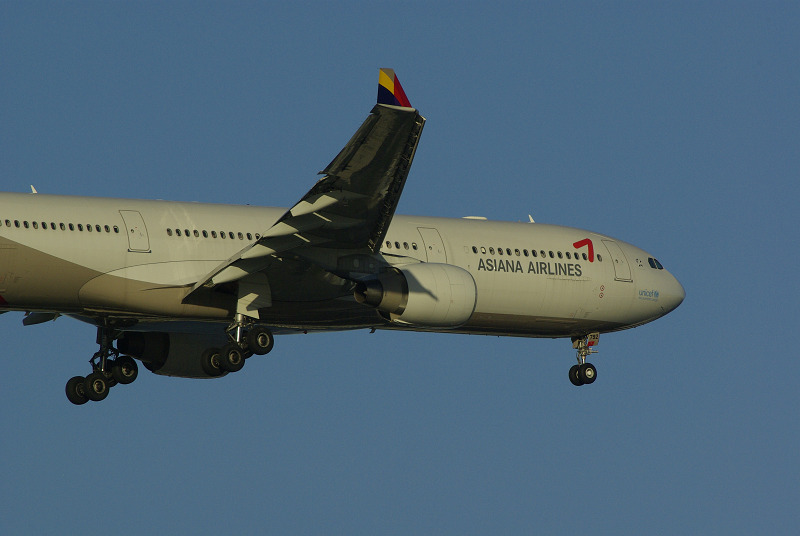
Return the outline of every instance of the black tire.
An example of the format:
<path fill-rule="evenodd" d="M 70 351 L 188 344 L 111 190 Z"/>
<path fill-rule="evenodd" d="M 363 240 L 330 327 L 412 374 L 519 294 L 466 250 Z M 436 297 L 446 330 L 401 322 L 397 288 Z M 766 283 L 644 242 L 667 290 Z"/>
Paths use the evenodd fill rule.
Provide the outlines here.
<path fill-rule="evenodd" d="M 240 347 L 237 344 L 231 343 L 223 347 L 220 354 L 220 367 L 223 371 L 230 372 L 238 372 L 243 368 L 245 361 L 244 353 Z"/>
<path fill-rule="evenodd" d="M 112 377 L 118 383 L 124 385 L 130 384 L 138 378 L 138 366 L 133 358 L 126 356 L 121 356 L 115 360 L 114 364 L 111 369 Z"/>
<path fill-rule="evenodd" d="M 101 401 L 107 397 L 110 389 L 108 378 L 100 371 L 94 372 L 85 378 L 84 383 L 84 389 L 85 395 L 89 400 L 96 401 Z"/>
<path fill-rule="evenodd" d="M 585 363 L 579 367 L 578 375 L 581 381 L 585 384 L 589 384 L 593 383 L 596 379 L 597 373 L 595 367 L 590 363 Z"/>
<path fill-rule="evenodd" d="M 270 330 L 264 326 L 257 325 L 254 326 L 247 332 L 246 339 L 248 349 L 255 355 L 264 355 L 270 352 L 274 346 L 274 338 Z"/>
<path fill-rule="evenodd" d="M 84 385 L 85 378 L 81 376 L 76 376 L 67 381 L 66 388 L 66 396 L 70 402 L 76 405 L 81 405 L 89 401 L 85 394 Z"/>
<path fill-rule="evenodd" d="M 201 365 L 204 372 L 210 377 L 218 377 L 224 374 L 226 372 L 220 368 L 220 356 L 221 352 L 219 348 L 207 348 L 201 355 Z"/>
<path fill-rule="evenodd" d="M 571 383 L 575 386 L 580 386 L 584 384 L 579 375 L 579 371 L 580 367 L 579 365 L 575 365 L 570 368 L 569 373 L 569 378 Z"/>

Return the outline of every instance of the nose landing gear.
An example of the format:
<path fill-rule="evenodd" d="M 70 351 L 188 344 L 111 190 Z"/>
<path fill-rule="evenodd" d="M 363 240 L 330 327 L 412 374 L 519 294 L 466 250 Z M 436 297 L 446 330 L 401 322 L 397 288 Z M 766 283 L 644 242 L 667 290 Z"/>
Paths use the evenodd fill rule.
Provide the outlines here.
<path fill-rule="evenodd" d="M 111 327 L 98 327 L 98 335 L 97 339 L 100 349 L 90 360 L 93 372 L 86 377 L 76 376 L 68 381 L 65 389 L 68 400 L 74 404 L 81 405 L 89 401 L 101 401 L 108 396 L 110 388 L 118 384 L 131 384 L 138 376 L 138 367 L 134 359 L 126 355 L 120 355 L 118 350 L 113 347 L 114 331 Z"/>
<path fill-rule="evenodd" d="M 590 363 L 586 363 L 586 358 L 592 354 L 599 353 L 592 347 L 596 346 L 599 340 L 599 333 L 592 333 L 584 337 L 572 337 L 573 346 L 576 350 L 576 356 L 579 364 L 571 366 L 569 373 L 569 378 L 571 383 L 576 386 L 579 386 L 592 383 L 596 380 L 597 372 L 595 367 Z"/>

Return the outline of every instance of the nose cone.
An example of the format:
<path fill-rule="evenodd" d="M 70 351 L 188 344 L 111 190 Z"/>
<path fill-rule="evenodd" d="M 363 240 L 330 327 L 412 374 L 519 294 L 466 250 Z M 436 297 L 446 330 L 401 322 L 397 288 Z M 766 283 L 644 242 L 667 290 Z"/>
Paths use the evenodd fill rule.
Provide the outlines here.
<path fill-rule="evenodd" d="M 664 309 L 664 314 L 666 314 L 677 308 L 683 301 L 685 297 L 685 290 L 678 280 L 670 274 L 663 274 L 668 277 L 668 281 L 663 286 L 660 302 L 661 307 Z"/>

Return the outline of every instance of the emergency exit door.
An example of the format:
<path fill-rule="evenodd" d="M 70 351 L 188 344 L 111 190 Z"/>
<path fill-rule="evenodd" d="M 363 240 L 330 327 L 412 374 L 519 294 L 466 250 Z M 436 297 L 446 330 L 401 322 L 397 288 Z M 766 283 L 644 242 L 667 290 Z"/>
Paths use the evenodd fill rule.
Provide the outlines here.
<path fill-rule="evenodd" d="M 129 210 L 119 210 L 125 225 L 129 246 L 129 251 L 134 252 L 150 252 L 149 239 L 146 227 L 140 212 Z"/>
<path fill-rule="evenodd" d="M 428 262 L 443 263 L 447 263 L 447 258 L 444 246 L 440 235 L 437 229 L 433 228 L 429 228 L 419 227 L 418 230 L 422 238 L 423 243 L 427 256 Z"/>
<path fill-rule="evenodd" d="M 632 280 L 630 266 L 621 248 L 616 242 L 609 240 L 603 240 L 604 243 L 611 257 L 613 263 L 615 274 L 615 279 L 619 281 L 631 282 Z"/>

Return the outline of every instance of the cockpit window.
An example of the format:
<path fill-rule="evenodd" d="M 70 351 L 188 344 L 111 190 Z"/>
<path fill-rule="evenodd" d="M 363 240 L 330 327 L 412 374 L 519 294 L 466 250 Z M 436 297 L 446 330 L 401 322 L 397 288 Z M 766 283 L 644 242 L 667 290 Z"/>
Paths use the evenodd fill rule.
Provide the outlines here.
<path fill-rule="evenodd" d="M 653 258 L 648 258 L 648 262 L 651 267 L 655 269 L 663 270 L 664 268 L 658 260 Z"/>

